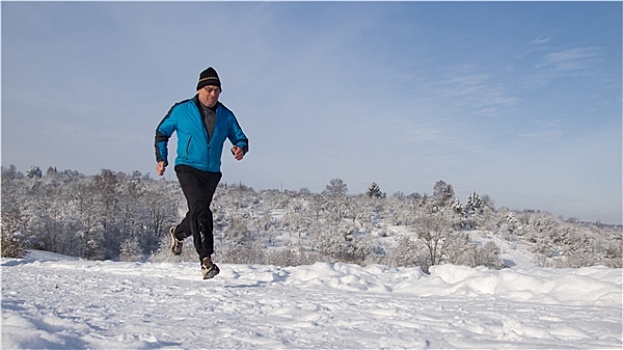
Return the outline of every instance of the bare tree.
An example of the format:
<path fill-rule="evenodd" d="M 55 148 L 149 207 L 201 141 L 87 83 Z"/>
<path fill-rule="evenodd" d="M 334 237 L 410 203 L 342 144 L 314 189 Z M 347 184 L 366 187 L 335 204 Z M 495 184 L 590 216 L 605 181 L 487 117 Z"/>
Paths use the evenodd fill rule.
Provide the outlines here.
<path fill-rule="evenodd" d="M 415 231 L 419 240 L 423 243 L 428 253 L 428 261 L 431 266 L 440 264 L 444 257 L 450 244 L 460 238 L 460 232 L 455 230 L 454 225 L 457 219 L 457 213 L 450 207 L 437 208 L 429 204 L 423 210 L 419 211 L 416 215 Z"/>
<path fill-rule="evenodd" d="M 330 196 L 334 197 L 343 196 L 347 194 L 348 190 L 347 186 L 343 181 L 342 179 L 337 178 L 335 179 L 330 180 L 330 182 L 326 187 L 325 192 Z"/>

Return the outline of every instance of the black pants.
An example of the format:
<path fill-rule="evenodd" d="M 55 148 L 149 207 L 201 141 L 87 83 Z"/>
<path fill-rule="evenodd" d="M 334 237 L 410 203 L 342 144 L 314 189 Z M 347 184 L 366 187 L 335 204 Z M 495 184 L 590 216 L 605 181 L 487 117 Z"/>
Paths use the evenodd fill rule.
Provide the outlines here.
<path fill-rule="evenodd" d="M 199 256 L 200 262 L 203 258 L 211 256 L 214 252 L 213 225 L 213 217 L 210 207 L 215 192 L 223 173 L 206 172 L 186 165 L 176 165 L 175 170 L 184 194 L 186 198 L 189 210 L 185 217 L 175 230 L 175 235 L 177 239 L 181 240 L 192 235 L 195 248 Z"/>

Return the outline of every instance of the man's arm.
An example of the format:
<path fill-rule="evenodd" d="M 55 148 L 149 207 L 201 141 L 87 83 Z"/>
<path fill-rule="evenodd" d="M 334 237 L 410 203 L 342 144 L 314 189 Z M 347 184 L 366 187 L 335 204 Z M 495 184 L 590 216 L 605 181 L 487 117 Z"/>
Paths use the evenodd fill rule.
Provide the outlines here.
<path fill-rule="evenodd" d="M 176 129 L 176 123 L 172 112 L 173 112 L 174 105 L 165 116 L 158 126 L 155 133 L 155 152 L 157 164 L 156 167 L 156 171 L 159 176 L 163 175 L 168 164 L 168 141 L 172 134 Z"/>
<path fill-rule="evenodd" d="M 248 139 L 242 130 L 236 118 L 232 115 L 232 119 L 230 127 L 230 130 L 228 134 L 228 138 L 233 145 L 231 150 L 236 160 L 241 160 L 248 151 L 249 149 L 249 141 Z"/>

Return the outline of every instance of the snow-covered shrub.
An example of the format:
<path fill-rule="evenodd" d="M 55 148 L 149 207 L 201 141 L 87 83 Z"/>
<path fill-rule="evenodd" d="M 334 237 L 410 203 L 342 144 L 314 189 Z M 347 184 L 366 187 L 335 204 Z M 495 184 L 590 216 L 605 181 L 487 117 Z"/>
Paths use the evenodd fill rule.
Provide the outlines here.
<path fill-rule="evenodd" d="M 142 254 L 138 239 L 137 237 L 131 237 L 122 242 L 120 249 L 120 253 L 119 258 L 122 261 L 140 261 L 142 258 Z"/>
<path fill-rule="evenodd" d="M 22 258 L 25 253 L 25 245 L 21 236 L 19 232 L 15 233 L 3 232 L 1 234 L 1 257 L 12 258 Z"/>

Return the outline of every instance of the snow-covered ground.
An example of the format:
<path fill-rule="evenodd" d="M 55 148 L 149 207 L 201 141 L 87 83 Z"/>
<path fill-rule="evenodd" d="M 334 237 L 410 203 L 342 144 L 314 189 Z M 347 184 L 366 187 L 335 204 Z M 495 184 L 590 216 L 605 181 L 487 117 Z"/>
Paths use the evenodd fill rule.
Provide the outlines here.
<path fill-rule="evenodd" d="M 518 268 L 500 270 L 444 265 L 431 268 L 431 275 L 424 274 L 417 268 L 362 267 L 340 263 L 293 267 L 249 265 L 221 265 L 221 274 L 212 280 L 201 280 L 198 263 L 136 263 L 84 261 L 34 251 L 27 259 L 2 259 L 2 349 L 163 349 L 318 348 L 361 349 L 404 348 L 413 349 L 436 348 L 574 348 L 622 348 L 622 270 L 599 267 L 571 269 Z"/>

